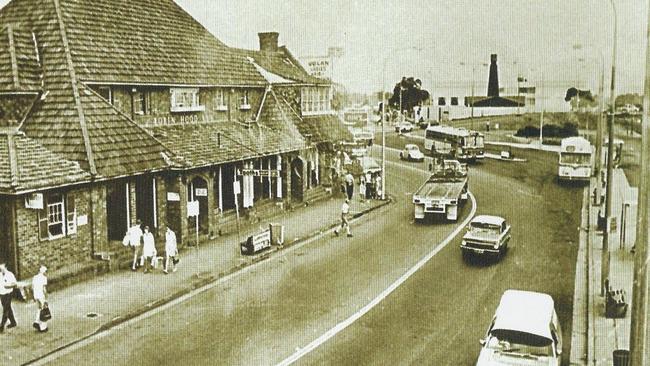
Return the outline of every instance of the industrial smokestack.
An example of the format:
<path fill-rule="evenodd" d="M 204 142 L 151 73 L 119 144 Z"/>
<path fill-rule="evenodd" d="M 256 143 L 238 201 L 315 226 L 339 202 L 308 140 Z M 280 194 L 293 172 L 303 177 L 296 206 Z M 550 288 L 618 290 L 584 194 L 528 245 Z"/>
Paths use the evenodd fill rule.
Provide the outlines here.
<path fill-rule="evenodd" d="M 489 78 L 487 96 L 490 97 L 499 97 L 499 86 L 498 73 L 497 58 L 497 54 L 491 54 L 491 62 L 489 72 Z"/>

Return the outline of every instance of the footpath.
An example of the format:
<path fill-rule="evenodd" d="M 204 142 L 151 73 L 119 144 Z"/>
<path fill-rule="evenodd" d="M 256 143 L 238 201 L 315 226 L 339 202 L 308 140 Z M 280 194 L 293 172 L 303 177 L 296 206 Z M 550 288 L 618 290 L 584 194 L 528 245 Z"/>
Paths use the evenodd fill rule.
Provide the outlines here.
<path fill-rule="evenodd" d="M 630 321 L 634 259 L 634 255 L 631 251 L 634 244 L 636 229 L 636 189 L 630 187 L 622 169 L 615 169 L 613 173 L 612 186 L 612 214 L 616 223 L 611 230 L 608 249 L 610 257 L 609 286 L 610 290 L 623 290 L 625 294 L 624 299 L 628 306 L 624 316 L 617 318 L 606 318 L 606 296 L 601 295 L 601 270 L 603 254 L 603 232 L 598 229 L 598 218 L 602 209 L 604 217 L 604 200 L 600 205 L 595 205 L 593 193 L 596 186 L 596 179 L 592 178 L 589 188 L 588 204 L 583 206 L 583 230 L 585 234 L 581 236 L 581 250 L 579 254 L 576 276 L 576 293 L 574 299 L 574 309 L 571 365 L 609 366 L 614 364 L 614 350 L 629 350 Z"/>
<path fill-rule="evenodd" d="M 189 293 L 193 290 L 209 285 L 221 278 L 267 258 L 273 253 L 328 232 L 339 223 L 342 199 L 330 198 L 280 215 L 241 229 L 240 236 L 236 233 L 223 236 L 194 248 L 185 248 L 179 255 L 178 271 L 165 275 L 160 267 L 147 274 L 127 270 L 114 272 L 79 283 L 49 294 L 48 299 L 53 316 L 47 333 L 37 333 L 32 326 L 37 310 L 36 304 L 32 301 L 24 303 L 13 301 L 13 307 L 19 327 L 5 330 L 0 336 L 0 365 L 18 365 L 25 364 L 99 333 Z M 274 246 L 254 256 L 244 256 L 240 254 L 239 241 L 245 240 L 249 236 L 267 228 L 269 223 L 284 225 L 284 243 L 282 247 Z M 357 217 L 387 204 L 391 201 L 367 201 L 362 203 L 355 199 L 351 204 L 351 216 Z"/>

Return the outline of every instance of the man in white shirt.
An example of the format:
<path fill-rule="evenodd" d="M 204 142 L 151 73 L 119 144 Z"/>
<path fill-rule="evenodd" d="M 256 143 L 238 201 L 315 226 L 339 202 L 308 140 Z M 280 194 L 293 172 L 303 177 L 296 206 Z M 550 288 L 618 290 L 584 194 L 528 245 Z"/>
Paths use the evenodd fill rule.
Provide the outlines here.
<path fill-rule="evenodd" d="M 343 204 L 341 208 L 341 223 L 339 228 L 335 229 L 334 233 L 337 237 L 339 235 L 339 231 L 345 228 L 347 235 L 347 237 L 351 237 L 353 236 L 350 231 L 350 227 L 348 219 L 349 210 L 350 208 L 348 199 L 346 199 Z"/>
<path fill-rule="evenodd" d="M 13 290 L 17 285 L 16 279 L 13 273 L 8 270 L 5 263 L 0 263 L 0 298 L 3 310 L 2 320 L 0 324 L 0 333 L 3 333 L 7 319 L 10 323 L 6 328 L 14 328 L 17 324 L 15 320 L 11 304 L 13 294 Z"/>
<path fill-rule="evenodd" d="M 154 238 L 153 234 L 149 231 L 149 227 L 145 226 L 144 230 L 143 239 L 143 246 L 144 268 L 144 273 L 147 273 L 151 267 L 152 261 L 154 261 L 157 254 Z"/>
<path fill-rule="evenodd" d="M 137 261 L 143 233 L 141 227 L 141 221 L 137 220 L 135 225 L 132 226 L 128 231 L 129 240 L 129 244 L 133 251 L 133 257 L 132 270 L 135 271 L 136 269 Z"/>
<path fill-rule="evenodd" d="M 47 278 L 45 274 L 47 270 L 46 266 L 41 266 L 38 273 L 33 277 L 32 282 L 33 297 L 36 302 L 38 307 L 36 316 L 36 320 L 34 322 L 34 327 L 38 330 L 42 332 L 47 330 L 47 321 L 41 321 L 40 316 L 42 310 L 45 306 L 46 300 L 46 292 Z"/>
<path fill-rule="evenodd" d="M 173 271 L 175 273 L 177 269 L 176 266 L 176 260 L 177 262 L 176 256 L 178 255 L 177 240 L 176 236 L 173 230 L 169 227 L 167 227 L 166 233 L 165 250 L 166 254 L 165 267 L 163 271 L 166 275 L 168 273 L 170 261 L 172 265 Z"/>

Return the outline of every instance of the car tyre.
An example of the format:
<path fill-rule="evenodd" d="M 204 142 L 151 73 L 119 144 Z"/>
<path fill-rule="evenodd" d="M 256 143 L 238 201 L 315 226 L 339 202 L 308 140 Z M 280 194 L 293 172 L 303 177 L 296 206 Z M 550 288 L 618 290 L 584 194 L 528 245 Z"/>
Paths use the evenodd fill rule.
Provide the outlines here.
<path fill-rule="evenodd" d="M 402 152 L 400 152 L 400 160 L 404 160 L 404 156 Z"/>
<path fill-rule="evenodd" d="M 463 250 L 462 253 L 462 257 L 465 262 L 470 262 L 472 258 L 471 259 L 471 254 L 467 251 Z"/>

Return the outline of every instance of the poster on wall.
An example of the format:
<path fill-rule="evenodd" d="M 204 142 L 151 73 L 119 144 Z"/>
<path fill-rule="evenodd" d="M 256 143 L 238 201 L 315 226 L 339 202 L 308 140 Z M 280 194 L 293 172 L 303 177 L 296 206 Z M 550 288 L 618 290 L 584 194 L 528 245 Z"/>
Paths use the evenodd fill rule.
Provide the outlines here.
<path fill-rule="evenodd" d="M 180 194 L 176 192 L 167 192 L 167 200 L 169 201 L 176 202 L 180 201 Z"/>
<path fill-rule="evenodd" d="M 44 209 L 43 194 L 41 193 L 33 193 L 25 196 L 25 207 L 31 209 Z"/>

